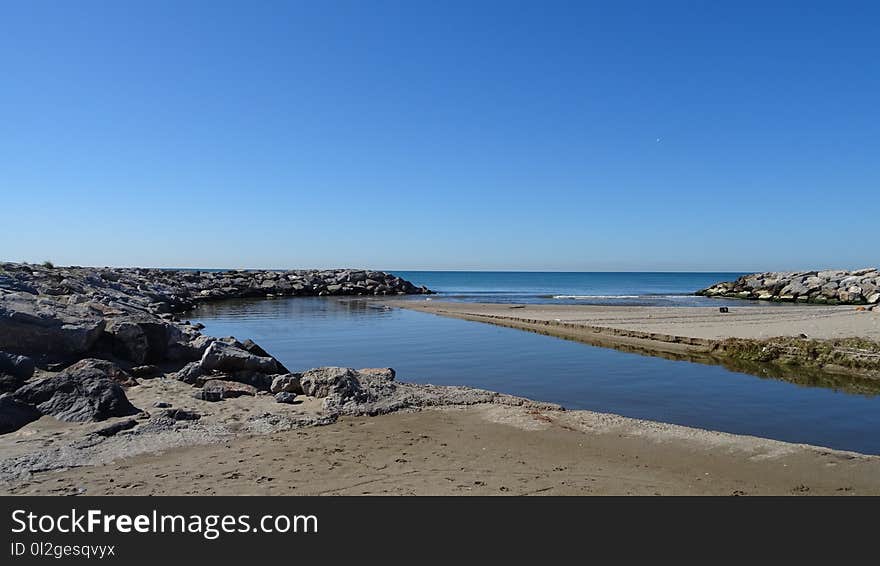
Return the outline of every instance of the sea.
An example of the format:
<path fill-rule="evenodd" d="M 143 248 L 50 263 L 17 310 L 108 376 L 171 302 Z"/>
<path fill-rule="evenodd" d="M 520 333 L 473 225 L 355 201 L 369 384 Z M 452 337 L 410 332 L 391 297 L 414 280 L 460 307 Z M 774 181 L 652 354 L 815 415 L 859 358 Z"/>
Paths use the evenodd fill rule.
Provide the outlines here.
<path fill-rule="evenodd" d="M 569 409 L 584 409 L 682 425 L 880 455 L 880 389 L 869 380 L 823 379 L 804 374 L 776 378 L 773 371 L 750 367 L 747 371 L 702 363 L 670 359 L 603 348 L 519 330 L 382 306 L 378 301 L 343 297 L 232 300 L 202 305 L 188 316 L 204 324 L 209 335 L 252 338 L 294 371 L 323 366 L 394 367 L 400 381 L 478 387 L 560 404 Z M 419 285 L 425 285 L 439 293 L 430 299 L 481 302 L 693 306 L 753 305 L 759 302 L 718 300 L 696 296 L 692 293 L 715 282 L 735 279 L 740 273 L 575 273 L 412 271 L 390 271 Z M 427 300 L 426 296 L 411 296 L 410 300 Z"/>

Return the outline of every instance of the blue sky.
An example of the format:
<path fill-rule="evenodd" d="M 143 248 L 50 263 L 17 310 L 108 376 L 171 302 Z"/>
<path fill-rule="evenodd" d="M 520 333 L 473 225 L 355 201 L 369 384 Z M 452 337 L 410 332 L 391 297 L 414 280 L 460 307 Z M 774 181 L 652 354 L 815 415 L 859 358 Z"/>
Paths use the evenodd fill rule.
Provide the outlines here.
<path fill-rule="evenodd" d="M 286 2 L 24 0 L 0 3 L 0 215 L 0 258 L 65 264 L 230 267 L 358 266 L 405 269 L 656 270 L 754 270 L 877 265 L 880 189 L 880 5 L 875 2 L 678 2 L 356 1 Z"/>

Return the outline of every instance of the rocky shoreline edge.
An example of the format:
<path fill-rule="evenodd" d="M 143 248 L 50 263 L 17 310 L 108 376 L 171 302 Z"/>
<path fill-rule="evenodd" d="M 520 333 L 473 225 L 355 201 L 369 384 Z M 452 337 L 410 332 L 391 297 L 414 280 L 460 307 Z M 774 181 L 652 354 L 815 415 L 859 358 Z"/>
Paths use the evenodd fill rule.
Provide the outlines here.
<path fill-rule="evenodd" d="M 44 441 L 37 450 L 5 452 L 0 465 L 0 482 L 42 471 L 83 465 L 182 445 L 217 441 L 243 433 L 267 433 L 335 422 L 341 415 L 375 415 L 434 406 L 501 404 L 557 410 L 561 407 L 472 388 L 397 383 L 393 368 L 358 369 L 329 367 L 293 372 L 253 341 L 203 336 L 201 327 L 178 316 L 201 302 L 244 297 L 428 294 L 432 291 L 385 272 L 354 270 L 196 272 L 152 269 L 72 268 L 5 263 L 0 266 L 0 435 L 10 435 L 47 415 L 66 423 L 81 423 L 77 433 L 62 442 Z M 202 418 L 207 415 L 224 414 L 211 408 L 232 401 L 255 405 L 241 409 L 246 418 Z"/>
<path fill-rule="evenodd" d="M 880 273 L 877 268 L 866 268 L 852 271 L 840 270 L 825 270 L 790 272 L 767 272 L 744 275 L 731 282 L 720 282 L 695 293 L 703 296 L 786 302 L 797 302 L 834 305 L 871 305 L 871 309 L 880 302 Z"/>

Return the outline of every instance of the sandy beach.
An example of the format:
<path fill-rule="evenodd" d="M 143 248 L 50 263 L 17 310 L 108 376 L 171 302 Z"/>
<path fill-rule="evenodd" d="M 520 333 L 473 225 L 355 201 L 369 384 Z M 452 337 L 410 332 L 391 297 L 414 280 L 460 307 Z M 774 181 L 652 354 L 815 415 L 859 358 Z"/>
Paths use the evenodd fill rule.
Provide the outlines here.
<path fill-rule="evenodd" d="M 167 495 L 173 494 L 298 495 L 593 495 L 607 494 L 670 495 L 847 495 L 880 494 L 880 457 L 876 457 L 581 411 L 536 410 L 517 407 L 481 404 L 469 407 L 451 407 L 370 417 L 344 418 L 333 424 L 261 436 L 243 436 L 209 444 L 175 448 L 77 468 L 40 474 L 6 487 L 10 494 Z"/>
<path fill-rule="evenodd" d="M 851 306 L 754 306 L 730 307 L 728 313 L 721 313 L 716 307 L 647 307 L 540 304 L 517 305 L 490 303 L 473 303 L 430 300 L 399 300 L 385 302 L 396 307 L 471 320 L 509 324 L 559 323 L 583 328 L 585 335 L 598 334 L 604 339 L 629 333 L 634 337 L 660 341 L 667 337 L 680 339 L 683 345 L 700 345 L 700 341 L 740 338 L 762 339 L 780 336 L 794 337 L 804 334 L 816 339 L 827 339 L 853 337 L 880 339 L 880 310 L 870 311 Z M 691 344 L 686 343 L 688 338 L 693 339 Z"/>
<path fill-rule="evenodd" d="M 646 307 L 578 305 L 473 303 L 430 300 L 392 300 L 385 303 L 391 306 L 450 317 L 511 327 L 583 342 L 599 346 L 619 348 L 653 354 L 689 354 L 698 355 L 715 353 L 721 341 L 731 338 L 765 340 L 777 337 L 804 338 L 821 341 L 856 338 L 877 342 L 880 338 L 880 309 L 868 310 L 863 307 L 799 305 L 730 307 L 726 314 L 713 307 Z"/>

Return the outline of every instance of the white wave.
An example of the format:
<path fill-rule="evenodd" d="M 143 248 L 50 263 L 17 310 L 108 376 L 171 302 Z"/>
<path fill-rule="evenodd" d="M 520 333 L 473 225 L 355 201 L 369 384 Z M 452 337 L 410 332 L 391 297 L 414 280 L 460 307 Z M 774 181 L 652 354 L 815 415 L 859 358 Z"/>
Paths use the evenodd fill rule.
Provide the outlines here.
<path fill-rule="evenodd" d="M 637 299 L 643 297 L 639 295 L 554 295 L 553 298 L 556 299 L 581 299 L 585 300 L 592 299 Z"/>

